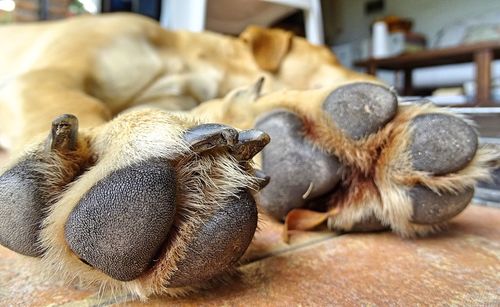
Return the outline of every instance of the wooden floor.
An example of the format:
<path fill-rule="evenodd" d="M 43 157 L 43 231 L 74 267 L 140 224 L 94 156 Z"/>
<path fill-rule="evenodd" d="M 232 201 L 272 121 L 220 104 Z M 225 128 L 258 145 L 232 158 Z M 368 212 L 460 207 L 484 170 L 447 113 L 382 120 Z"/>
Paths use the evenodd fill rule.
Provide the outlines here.
<path fill-rule="evenodd" d="M 80 290 L 76 287 L 46 282 L 35 272 L 36 263 L 0 247 L 0 306 L 27 306 L 95 306 L 102 305 L 125 306 L 140 306 L 144 305 L 161 306 L 168 304 L 179 306 L 222 306 L 257 306 L 334 305 L 339 306 L 364 305 L 441 305 L 500 306 L 500 209 L 472 205 L 452 221 L 448 231 L 425 239 L 406 240 L 389 233 L 335 235 L 331 233 L 304 233 L 295 235 L 290 245 L 281 242 L 281 226 L 265 220 L 247 256 L 247 264 L 241 266 L 245 276 L 232 284 L 180 299 L 164 297 L 153 298 L 146 303 L 133 301 L 126 297 L 109 298 L 96 296 L 92 291 Z"/>

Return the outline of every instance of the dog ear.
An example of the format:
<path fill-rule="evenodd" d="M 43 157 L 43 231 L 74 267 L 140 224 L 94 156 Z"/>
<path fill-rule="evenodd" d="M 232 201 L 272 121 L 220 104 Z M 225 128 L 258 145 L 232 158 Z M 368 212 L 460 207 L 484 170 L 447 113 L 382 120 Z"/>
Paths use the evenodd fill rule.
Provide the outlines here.
<path fill-rule="evenodd" d="M 262 69 L 267 71 L 274 72 L 279 69 L 281 62 L 288 52 L 290 48 L 293 35 L 293 33 L 278 29 L 267 29 L 255 26 L 249 26 L 239 36 L 241 40 L 248 44 L 251 49 L 258 66 Z"/>

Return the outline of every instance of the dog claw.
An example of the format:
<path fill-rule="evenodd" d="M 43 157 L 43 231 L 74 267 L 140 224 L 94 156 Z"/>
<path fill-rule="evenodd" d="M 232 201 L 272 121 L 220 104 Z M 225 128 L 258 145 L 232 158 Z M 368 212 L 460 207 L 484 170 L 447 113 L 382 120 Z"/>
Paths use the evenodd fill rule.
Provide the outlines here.
<path fill-rule="evenodd" d="M 266 175 L 263 171 L 259 170 L 256 170 L 254 174 L 255 177 L 259 179 L 258 189 L 261 190 L 269 184 L 270 180 L 270 176 Z"/>
<path fill-rule="evenodd" d="M 240 132 L 238 136 L 238 141 L 236 145 L 231 148 L 231 152 L 236 159 L 240 161 L 246 161 L 251 159 L 258 153 L 270 142 L 270 138 L 268 134 L 259 130 L 252 129 Z"/>
<path fill-rule="evenodd" d="M 186 131 L 183 137 L 185 141 L 189 144 L 194 152 L 199 153 L 205 152 L 217 148 L 232 146 L 236 144 L 238 139 L 238 133 L 235 129 L 225 125 L 217 124 L 203 124 L 191 128 Z"/>
<path fill-rule="evenodd" d="M 78 120 L 76 116 L 69 114 L 63 114 L 55 119 L 52 123 L 51 132 L 49 139 L 48 149 L 52 150 L 67 151 L 72 151 L 76 149 L 77 140 L 78 136 Z"/>

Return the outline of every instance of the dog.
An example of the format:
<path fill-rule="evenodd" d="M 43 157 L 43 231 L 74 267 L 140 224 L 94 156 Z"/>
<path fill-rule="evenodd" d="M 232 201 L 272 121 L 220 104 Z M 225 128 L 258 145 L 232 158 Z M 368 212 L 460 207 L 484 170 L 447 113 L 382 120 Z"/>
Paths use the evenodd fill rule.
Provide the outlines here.
<path fill-rule="evenodd" d="M 0 138 L 11 157 L 0 178 L 0 243 L 16 252 L 41 259 L 42 266 L 53 275 L 144 298 L 156 294 L 180 295 L 217 281 L 234 272 L 239 259 L 250 244 L 257 226 L 257 203 L 274 218 L 284 221 L 286 231 L 307 230 L 326 223 L 329 228 L 342 231 L 375 230 L 388 227 L 402 236 L 424 235 L 440 228 L 450 218 L 462 211 L 472 198 L 474 183 L 488 176 L 488 163 L 496 154 L 486 148 L 478 149 L 477 135 L 468 121 L 429 105 L 399 107 L 396 95 L 373 77 L 344 69 L 326 47 L 314 46 L 288 32 L 250 27 L 237 38 L 210 33 L 169 32 L 147 18 L 125 14 L 77 17 L 64 21 L 0 27 L 0 37 L 12 38 L 0 58 Z"/>

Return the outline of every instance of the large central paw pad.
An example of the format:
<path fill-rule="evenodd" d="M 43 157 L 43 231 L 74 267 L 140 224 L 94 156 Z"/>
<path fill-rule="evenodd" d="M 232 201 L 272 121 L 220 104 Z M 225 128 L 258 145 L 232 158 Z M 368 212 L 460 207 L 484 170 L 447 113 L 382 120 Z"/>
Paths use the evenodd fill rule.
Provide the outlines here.
<path fill-rule="evenodd" d="M 252 195 L 263 186 L 268 178 L 261 172 L 252 168 L 251 160 L 269 141 L 269 136 L 257 130 L 238 131 L 230 127 L 217 124 L 198 124 L 189 119 L 161 112 L 143 111 L 122 115 L 91 136 L 84 131 L 78 135 L 76 118 L 66 115 L 54 122 L 52 132 L 47 141 L 35 146 L 18 162 L 14 162 L 0 178 L 0 243 L 22 254 L 41 257 L 44 264 L 51 271 L 71 279 L 77 277 L 88 283 L 99 282 L 112 288 L 145 297 L 153 293 L 176 293 L 185 291 L 232 271 L 252 240 L 257 224 L 257 209 Z"/>
<path fill-rule="evenodd" d="M 304 94 L 297 95 L 297 101 L 293 101 L 293 93 L 287 96 L 282 110 L 269 112 L 256 122 L 256 127 L 269 133 L 274 141 L 262 151 L 263 169 L 271 178 L 269 185 L 260 192 L 261 205 L 277 219 L 286 220 L 289 229 L 308 229 L 326 221 L 330 228 L 346 231 L 361 229 L 373 229 L 374 220 L 380 229 L 389 227 L 403 235 L 423 234 L 436 229 L 444 222 L 461 212 L 471 200 L 475 182 L 487 175 L 486 163 L 489 154 L 478 150 L 478 138 L 473 128 L 461 118 L 429 105 L 415 105 L 398 108 L 396 95 L 384 87 L 367 83 L 354 83 L 320 95 L 314 94 L 311 99 L 322 97 L 322 101 L 304 101 Z M 280 95 L 270 94 L 265 100 L 279 106 Z M 312 213 L 307 209 L 312 209 L 319 213 Z"/>
<path fill-rule="evenodd" d="M 257 122 L 257 128 L 266 131 L 273 140 L 263 152 L 263 169 L 273 174 L 269 184 L 261 191 L 260 196 L 263 204 L 273 204 L 266 207 L 273 216 L 284 217 L 291 209 L 304 207 L 309 199 L 313 199 L 330 191 L 335 187 L 341 177 L 340 164 L 337 158 L 327 154 L 316 148 L 303 136 L 305 129 L 304 125 L 298 116 L 288 111 L 280 110 L 272 113 Z"/>
<path fill-rule="evenodd" d="M 167 161 L 156 161 L 152 160 L 139 163 L 113 172 L 105 178 L 97 182 L 80 200 L 69 216 L 65 226 L 65 236 L 71 250 L 88 264 L 119 280 L 132 280 L 138 277 L 149 267 L 152 260 L 158 253 L 172 225 L 176 211 L 175 199 L 176 195 L 176 178 L 175 171 Z"/>

